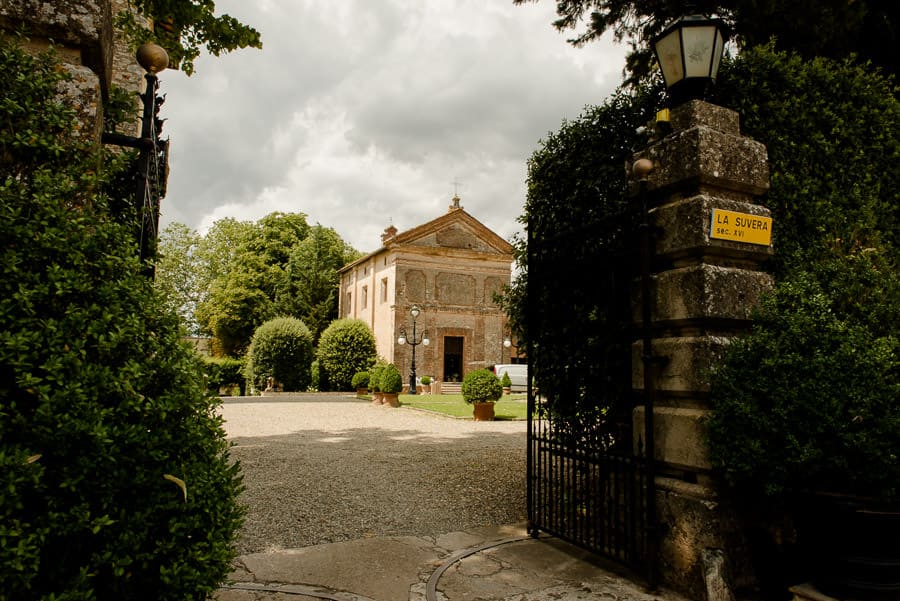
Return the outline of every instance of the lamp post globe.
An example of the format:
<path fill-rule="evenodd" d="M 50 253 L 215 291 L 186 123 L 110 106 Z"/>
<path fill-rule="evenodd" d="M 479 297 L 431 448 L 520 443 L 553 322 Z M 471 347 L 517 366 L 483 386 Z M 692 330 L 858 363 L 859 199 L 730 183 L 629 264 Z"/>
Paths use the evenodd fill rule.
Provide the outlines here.
<path fill-rule="evenodd" d="M 416 378 L 416 361 L 415 352 L 418 345 L 428 346 L 430 342 L 425 332 L 422 333 L 421 337 L 417 337 L 416 331 L 417 323 L 417 319 L 421 311 L 418 306 L 413 305 L 410 311 L 413 318 L 412 325 L 412 335 L 407 337 L 405 327 L 400 327 L 400 335 L 397 340 L 398 345 L 402 346 L 406 344 L 410 344 L 412 354 L 409 383 L 409 394 L 413 395 L 417 394 Z"/>

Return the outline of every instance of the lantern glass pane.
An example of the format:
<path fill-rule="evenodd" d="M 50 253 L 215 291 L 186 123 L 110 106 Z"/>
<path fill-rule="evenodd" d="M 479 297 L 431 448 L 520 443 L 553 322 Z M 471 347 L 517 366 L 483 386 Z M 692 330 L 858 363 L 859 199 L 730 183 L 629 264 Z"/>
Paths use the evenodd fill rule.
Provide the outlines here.
<path fill-rule="evenodd" d="M 667 89 L 684 78 L 684 71 L 682 63 L 681 50 L 681 40 L 679 30 L 674 30 L 657 41 L 655 48 L 665 81 Z"/>
<path fill-rule="evenodd" d="M 718 71 L 724 51 L 724 38 L 720 30 L 717 30 L 715 49 L 713 57 L 713 66 L 710 74 L 714 81 L 717 76 Z"/>
<path fill-rule="evenodd" d="M 713 62 L 713 52 L 716 46 L 717 30 L 714 25 L 705 26 L 685 27 L 682 32 L 684 43 L 685 77 L 710 77 L 710 72 Z"/>

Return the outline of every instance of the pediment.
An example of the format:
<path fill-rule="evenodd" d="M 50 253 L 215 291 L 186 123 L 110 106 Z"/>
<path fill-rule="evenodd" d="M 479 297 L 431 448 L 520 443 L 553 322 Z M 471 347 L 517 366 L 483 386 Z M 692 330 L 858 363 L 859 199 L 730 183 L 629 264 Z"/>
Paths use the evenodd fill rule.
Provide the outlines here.
<path fill-rule="evenodd" d="M 397 235 L 388 243 L 392 246 L 410 246 L 455 249 L 484 253 L 507 255 L 513 251 L 510 244 L 478 221 L 460 209 L 449 213 L 432 221 Z"/>

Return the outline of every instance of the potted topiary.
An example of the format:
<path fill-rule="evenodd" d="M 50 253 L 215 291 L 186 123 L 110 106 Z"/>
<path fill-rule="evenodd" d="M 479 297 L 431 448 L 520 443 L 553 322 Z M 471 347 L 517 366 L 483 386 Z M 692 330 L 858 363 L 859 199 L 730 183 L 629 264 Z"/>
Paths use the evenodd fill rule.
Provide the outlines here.
<path fill-rule="evenodd" d="M 354 374 L 351 380 L 351 386 L 356 389 L 356 393 L 359 398 L 367 394 L 370 377 L 370 373 L 367 371 L 359 371 Z"/>
<path fill-rule="evenodd" d="M 508 372 L 504 371 L 502 376 L 500 382 L 502 389 L 503 394 L 507 395 L 511 394 L 511 380 Z"/>
<path fill-rule="evenodd" d="M 430 394 L 431 390 L 431 381 L 432 381 L 430 376 L 425 375 L 421 377 L 421 384 L 423 391 Z"/>
<path fill-rule="evenodd" d="M 476 421 L 494 421 L 494 403 L 502 396 L 502 388 L 499 380 L 492 371 L 485 369 L 480 369 L 468 373 L 464 378 L 461 387 L 461 391 L 465 402 L 473 405 L 473 416 Z"/>
<path fill-rule="evenodd" d="M 853 599 L 900 598 L 900 341 L 900 276 L 895 265 L 876 249 L 864 249 L 806 261 L 805 266 L 784 278 L 756 312 L 752 331 L 733 342 L 711 380 L 712 413 L 706 423 L 710 455 L 747 522 L 760 525 L 757 532 L 773 531 L 773 524 L 789 524 L 769 540 L 766 555 L 783 552 L 782 559 L 798 557 L 783 586 L 809 581 L 827 595 Z M 787 562 L 777 560 L 773 573 L 782 573 Z M 787 549 L 781 541 L 793 538 L 797 543 Z"/>
<path fill-rule="evenodd" d="M 388 363 L 381 372 L 379 383 L 382 391 L 384 403 L 393 407 L 399 407 L 399 393 L 401 392 L 403 385 L 402 377 L 397 367 L 393 363 Z"/>
<path fill-rule="evenodd" d="M 383 404 L 384 398 L 380 383 L 382 373 L 386 365 L 385 363 L 378 361 L 370 370 L 369 386 L 372 392 L 372 404 L 379 405 Z"/>

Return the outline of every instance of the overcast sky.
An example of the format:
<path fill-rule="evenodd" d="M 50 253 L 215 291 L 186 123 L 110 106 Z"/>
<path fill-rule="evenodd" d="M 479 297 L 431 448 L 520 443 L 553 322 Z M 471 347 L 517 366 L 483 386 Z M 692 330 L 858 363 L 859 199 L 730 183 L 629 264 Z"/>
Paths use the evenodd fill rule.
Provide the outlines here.
<path fill-rule="evenodd" d="M 260 30 L 264 47 L 197 59 L 193 77 L 169 70 L 161 73 L 161 91 L 168 95 L 160 114 L 167 119 L 163 137 L 171 138 L 170 173 L 167 197 L 163 199 L 161 226 L 177 220 L 203 233 L 217 219 L 256 220 L 273 211 L 306 213 L 308 222 L 333 228 L 347 242 L 366 254 L 378 248 L 382 231 L 392 222 L 401 232 L 437 217 L 447 211 L 457 183 L 464 209 L 507 240 L 522 229 L 515 219 L 522 214 L 526 190 L 526 161 L 549 131 L 557 131 L 564 119 L 575 119 L 586 105 L 600 103 L 621 81 L 625 49 L 607 40 L 576 50 L 553 27 L 555 0 L 515 7 L 509 0 L 216 0 L 217 13 L 227 13 Z"/>

